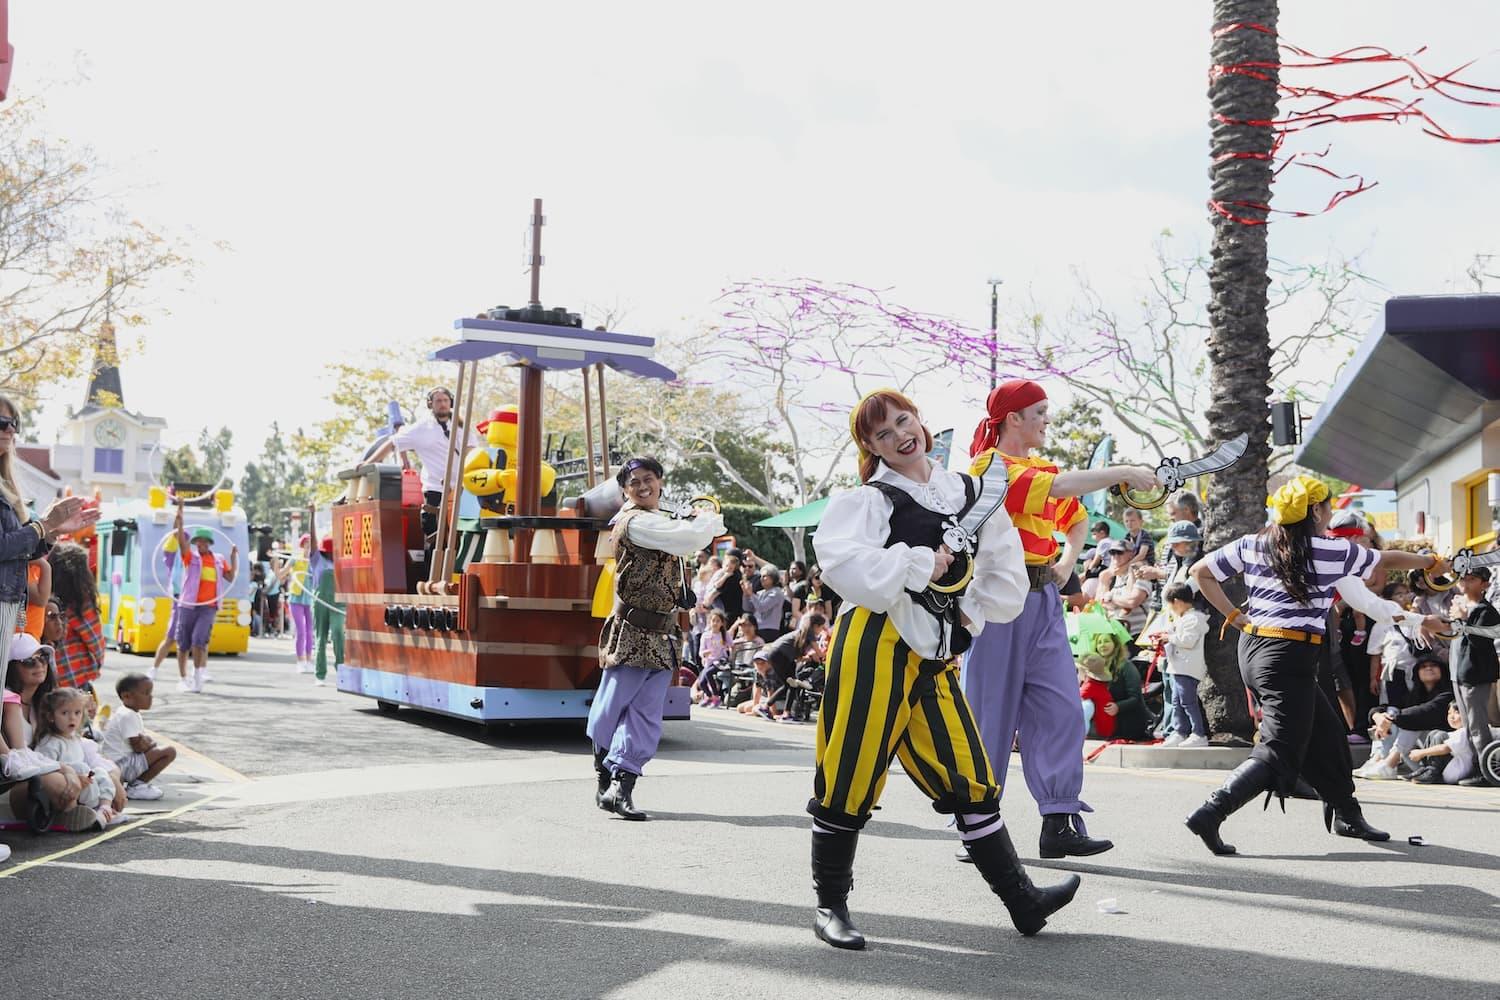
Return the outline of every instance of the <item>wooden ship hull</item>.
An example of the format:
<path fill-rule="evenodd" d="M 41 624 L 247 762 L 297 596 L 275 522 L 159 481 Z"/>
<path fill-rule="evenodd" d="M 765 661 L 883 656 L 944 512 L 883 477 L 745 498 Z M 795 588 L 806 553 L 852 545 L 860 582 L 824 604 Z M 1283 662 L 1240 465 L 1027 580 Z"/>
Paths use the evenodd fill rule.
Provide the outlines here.
<path fill-rule="evenodd" d="M 421 534 L 418 510 L 391 500 L 373 500 L 335 506 L 333 529 L 337 598 L 346 611 L 345 661 L 338 671 L 338 689 L 382 702 L 487 723 L 587 718 L 601 675 L 597 642 L 602 622 L 592 614 L 593 595 L 603 567 L 592 560 L 598 533 L 592 526 L 554 530 L 562 562 L 476 562 L 464 568 L 456 594 L 417 594 L 410 588 L 420 570 Z M 686 687 L 669 687 L 663 718 L 684 720 L 690 716 Z"/>

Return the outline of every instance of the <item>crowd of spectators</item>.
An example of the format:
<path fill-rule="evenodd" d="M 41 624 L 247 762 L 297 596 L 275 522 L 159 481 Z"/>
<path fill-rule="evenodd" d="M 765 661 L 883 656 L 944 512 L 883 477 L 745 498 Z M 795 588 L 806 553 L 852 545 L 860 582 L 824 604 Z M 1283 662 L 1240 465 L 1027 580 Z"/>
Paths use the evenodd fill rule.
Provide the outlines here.
<path fill-rule="evenodd" d="M 749 549 L 731 548 L 721 556 L 706 550 L 699 553 L 692 587 L 695 601 L 682 653 L 691 681 L 692 701 L 705 707 L 731 709 L 774 721 L 805 722 L 811 694 L 821 691 L 830 624 L 840 600 L 822 581 L 820 569 L 794 560 L 784 572 Z"/>
<path fill-rule="evenodd" d="M 1320 683 L 1342 713 L 1361 778 L 1472 785 L 1489 784 L 1476 765 L 1485 746 L 1500 738 L 1500 707 L 1495 696 L 1500 674 L 1493 641 L 1481 636 L 1442 638 L 1428 646 L 1418 634 L 1393 624 L 1370 623 L 1341 599 L 1330 610 Z M 1126 510 L 1124 538 L 1111 539 L 1110 525 L 1102 520 L 1090 527 L 1093 543 L 1080 564 L 1083 592 L 1100 610 L 1120 622 L 1133 638 L 1131 650 L 1156 720 L 1150 736 L 1164 746 L 1202 746 L 1209 736 L 1197 690 L 1207 673 L 1205 650 L 1209 611 L 1197 594 L 1189 569 L 1203 556 L 1203 534 L 1196 497 L 1184 491 L 1169 502 L 1170 522 L 1157 548 L 1144 528 L 1138 511 Z M 1498 584 L 1486 568 L 1477 568 L 1450 590 L 1436 590 L 1420 572 L 1386 581 L 1380 595 L 1406 609 L 1472 625 L 1500 625 L 1494 601 Z M 1356 510 L 1337 511 L 1328 532 L 1376 549 L 1385 544 L 1368 519 Z M 1080 668 L 1081 695 L 1092 703 L 1084 709 L 1094 720 L 1109 702 L 1101 697 L 1100 680 Z"/>

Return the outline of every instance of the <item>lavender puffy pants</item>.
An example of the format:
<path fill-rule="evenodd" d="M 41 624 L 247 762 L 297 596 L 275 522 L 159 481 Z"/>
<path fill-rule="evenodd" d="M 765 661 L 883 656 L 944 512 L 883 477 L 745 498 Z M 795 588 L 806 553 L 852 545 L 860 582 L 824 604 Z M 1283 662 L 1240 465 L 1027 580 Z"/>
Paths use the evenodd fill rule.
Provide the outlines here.
<path fill-rule="evenodd" d="M 662 718 L 667 690 L 672 679 L 672 671 L 625 665 L 604 668 L 602 679 L 590 710 L 586 730 L 595 747 L 609 749 L 605 764 L 613 771 L 624 771 L 640 775 L 648 761 L 655 755 L 662 732 Z"/>
<path fill-rule="evenodd" d="M 1059 593 L 1051 583 L 1043 590 L 1029 592 L 1021 616 L 1007 624 L 987 623 L 968 652 L 962 670 L 962 685 L 979 727 L 981 737 L 1004 793 L 1008 762 L 1016 734 L 1021 738 L 1023 776 L 1041 814 L 1092 812 L 1080 798 L 1083 780 L 1082 746 L 1087 729 L 1080 703 L 1077 673 L 1068 642 Z"/>

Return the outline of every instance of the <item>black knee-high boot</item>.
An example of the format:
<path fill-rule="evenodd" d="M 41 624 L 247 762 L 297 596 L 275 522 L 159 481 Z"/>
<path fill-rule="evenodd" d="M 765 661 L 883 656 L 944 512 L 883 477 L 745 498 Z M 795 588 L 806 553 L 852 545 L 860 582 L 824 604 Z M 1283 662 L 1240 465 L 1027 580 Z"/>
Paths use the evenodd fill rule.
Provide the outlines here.
<path fill-rule="evenodd" d="M 1213 853 L 1223 856 L 1236 854 L 1234 846 L 1226 843 L 1220 838 L 1219 828 L 1228 816 L 1256 797 L 1259 793 L 1275 786 L 1276 775 L 1271 766 L 1253 757 L 1246 760 L 1231 773 L 1220 788 L 1212 793 L 1205 802 L 1185 820 L 1187 827 L 1201 838 Z"/>
<path fill-rule="evenodd" d="M 604 797 L 611 785 L 613 778 L 612 772 L 606 764 L 605 759 L 609 752 L 607 748 L 601 749 L 596 748 L 594 752 L 594 764 L 597 778 L 596 805 L 602 809 L 609 809 L 604 804 Z"/>
<path fill-rule="evenodd" d="M 625 820 L 643 821 L 649 819 L 648 814 L 636 808 L 633 803 L 632 794 L 638 775 L 624 770 L 616 772 L 611 783 L 600 799 L 600 807 L 616 814 Z"/>
<path fill-rule="evenodd" d="M 865 948 L 865 938 L 853 923 L 847 908 L 847 898 L 853 884 L 852 869 L 858 838 L 858 831 L 840 831 L 827 833 L 814 831 L 812 835 L 812 875 L 818 903 L 815 915 L 815 935 L 836 948 L 858 950 Z"/>
<path fill-rule="evenodd" d="M 1080 877 L 1074 874 L 1055 886 L 1040 889 L 1032 883 L 1020 863 L 1007 829 L 1003 825 L 998 831 L 967 843 L 968 852 L 976 867 L 1007 908 L 1016 929 L 1026 936 L 1036 935 L 1046 924 L 1046 917 L 1070 903 L 1080 884 Z"/>

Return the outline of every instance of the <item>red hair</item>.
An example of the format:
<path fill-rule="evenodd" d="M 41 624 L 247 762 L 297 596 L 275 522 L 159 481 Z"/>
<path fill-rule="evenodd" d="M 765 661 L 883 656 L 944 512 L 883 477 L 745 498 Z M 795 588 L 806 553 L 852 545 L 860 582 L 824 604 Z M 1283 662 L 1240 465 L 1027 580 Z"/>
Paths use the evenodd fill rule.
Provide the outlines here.
<path fill-rule="evenodd" d="M 868 449 L 867 443 L 873 440 L 874 429 L 888 417 L 892 409 L 911 413 L 921 423 L 920 413 L 909 399 L 894 390 L 879 390 L 869 395 L 862 400 L 851 422 L 853 433 L 859 452 L 859 474 L 862 482 L 867 482 L 874 474 L 880 459 Z M 933 439 L 930 431 L 923 424 L 924 452 L 931 452 L 933 445 Z"/>

